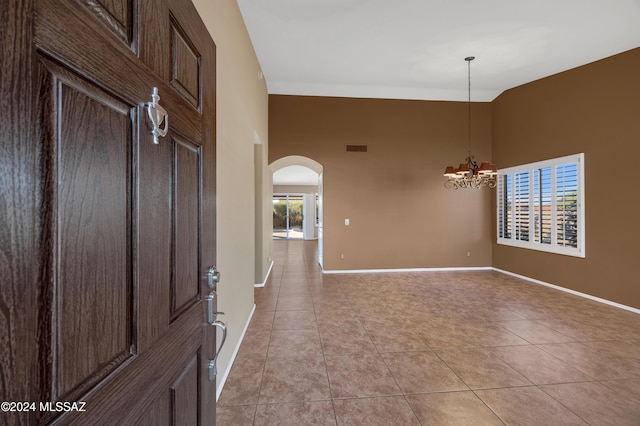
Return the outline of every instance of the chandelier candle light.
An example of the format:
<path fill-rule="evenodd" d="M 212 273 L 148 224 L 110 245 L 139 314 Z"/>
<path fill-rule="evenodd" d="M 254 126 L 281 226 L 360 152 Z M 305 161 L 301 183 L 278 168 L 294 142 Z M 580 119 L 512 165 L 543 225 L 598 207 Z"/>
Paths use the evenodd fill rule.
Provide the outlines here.
<path fill-rule="evenodd" d="M 488 162 L 482 162 L 479 167 L 471 152 L 471 89 L 470 62 L 476 58 L 472 56 L 464 58 L 468 65 L 468 155 L 465 160 L 465 163 L 461 163 L 458 168 L 447 166 L 443 175 L 448 178 L 445 184 L 445 188 L 451 188 L 455 189 L 466 188 L 473 188 L 478 189 L 484 187 L 495 188 L 497 181 L 497 166 Z"/>

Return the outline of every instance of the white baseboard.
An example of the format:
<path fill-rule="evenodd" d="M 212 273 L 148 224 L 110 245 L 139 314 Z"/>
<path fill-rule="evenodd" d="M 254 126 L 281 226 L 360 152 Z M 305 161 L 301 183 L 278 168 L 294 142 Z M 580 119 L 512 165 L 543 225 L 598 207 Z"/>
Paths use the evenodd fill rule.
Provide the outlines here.
<path fill-rule="evenodd" d="M 410 268 L 388 269 L 371 269 L 349 270 L 322 270 L 323 274 L 343 274 L 366 273 L 383 273 L 406 272 L 429 272 L 452 271 L 484 271 L 493 270 L 493 267 L 446 267 L 442 268 Z"/>
<path fill-rule="evenodd" d="M 272 260 L 271 262 L 265 278 L 263 282 L 254 284 L 255 289 L 256 288 L 260 288 L 265 287 L 267 281 L 269 277 L 272 270 L 273 264 L 274 266 L 274 261 Z"/>
<path fill-rule="evenodd" d="M 250 314 L 245 324 L 244 328 L 231 356 L 229 363 L 224 373 L 220 379 L 217 384 L 216 395 L 216 403 L 220 396 L 227 379 L 243 340 L 245 336 L 247 330 L 256 308 L 256 305 L 254 304 Z"/>
<path fill-rule="evenodd" d="M 582 297 L 619 308 L 633 312 L 640 315 L 640 309 L 638 309 L 625 305 L 580 292 L 574 290 L 559 286 L 535 279 L 497 268 L 491 268 L 494 270 L 501 273 L 525 280 L 530 282 L 548 287 Z"/>

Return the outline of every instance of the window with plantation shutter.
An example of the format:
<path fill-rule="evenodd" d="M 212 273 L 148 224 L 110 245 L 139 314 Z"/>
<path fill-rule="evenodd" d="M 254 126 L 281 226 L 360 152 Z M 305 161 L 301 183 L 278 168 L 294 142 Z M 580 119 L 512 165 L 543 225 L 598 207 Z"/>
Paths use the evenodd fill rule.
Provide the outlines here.
<path fill-rule="evenodd" d="M 584 153 L 498 170 L 497 203 L 497 236 L 498 244 L 508 245 L 581 257 L 585 257 L 584 232 Z"/>

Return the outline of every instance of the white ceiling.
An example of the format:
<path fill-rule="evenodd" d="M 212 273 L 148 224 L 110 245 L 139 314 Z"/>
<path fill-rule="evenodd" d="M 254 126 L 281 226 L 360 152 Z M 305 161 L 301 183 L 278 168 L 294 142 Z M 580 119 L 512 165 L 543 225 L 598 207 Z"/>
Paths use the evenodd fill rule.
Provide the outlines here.
<path fill-rule="evenodd" d="M 271 94 L 467 101 L 467 55 L 477 58 L 471 64 L 471 101 L 490 101 L 507 89 L 640 46 L 640 0 L 237 0 Z"/>
<path fill-rule="evenodd" d="M 278 170 L 273 173 L 273 185 L 318 185 L 318 175 L 315 171 L 303 166 L 287 166 Z"/>

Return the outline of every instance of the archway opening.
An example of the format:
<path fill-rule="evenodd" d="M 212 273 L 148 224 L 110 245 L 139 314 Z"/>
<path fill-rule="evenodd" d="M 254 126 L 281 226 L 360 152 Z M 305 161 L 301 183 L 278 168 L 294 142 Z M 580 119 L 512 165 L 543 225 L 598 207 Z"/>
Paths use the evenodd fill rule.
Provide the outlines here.
<path fill-rule="evenodd" d="M 309 158 L 301 156 L 289 156 L 274 161 L 269 167 L 273 174 L 272 206 L 273 210 L 273 239 L 293 239 L 318 240 L 318 261 L 322 266 L 322 248 L 323 244 L 322 219 L 322 178 L 323 168 L 321 164 Z"/>

